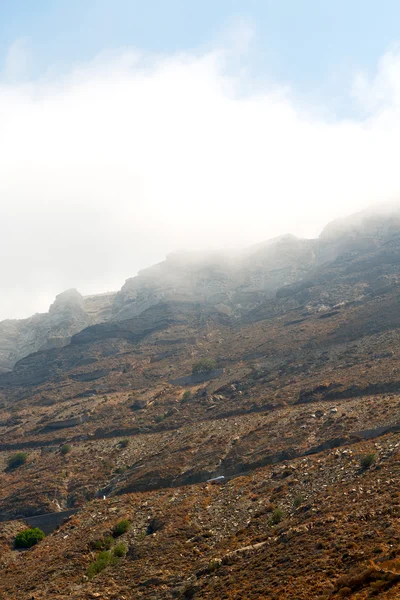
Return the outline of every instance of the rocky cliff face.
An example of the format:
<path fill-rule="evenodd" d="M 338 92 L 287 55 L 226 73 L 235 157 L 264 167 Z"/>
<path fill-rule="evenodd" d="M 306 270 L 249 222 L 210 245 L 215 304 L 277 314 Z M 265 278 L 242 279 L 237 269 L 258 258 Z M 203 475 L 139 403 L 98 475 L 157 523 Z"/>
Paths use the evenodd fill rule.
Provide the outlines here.
<path fill-rule="evenodd" d="M 160 302 L 195 302 L 215 307 L 233 317 L 265 318 L 269 313 L 274 314 L 302 306 L 311 311 L 326 310 L 344 302 L 354 301 L 368 294 L 379 293 L 400 282 L 400 208 L 391 206 L 379 214 L 369 210 L 329 224 L 318 239 L 299 239 L 291 235 L 285 235 L 241 251 L 204 253 L 177 253 L 169 255 L 165 261 L 143 270 L 135 277 L 128 279 L 118 293 L 83 297 L 74 289 L 58 295 L 47 314 L 38 314 L 28 319 L 0 322 L 0 372 L 11 369 L 17 361 L 35 351 L 61 347 L 69 343 L 72 336 L 88 326 L 110 321 L 115 322 L 133 318 Z"/>
<path fill-rule="evenodd" d="M 366 211 L 329 224 L 318 239 L 299 239 L 291 235 L 282 236 L 234 254 L 179 254 L 168 256 L 165 261 L 140 272 L 138 276 L 127 280 L 113 302 L 112 319 L 119 320 L 134 317 L 157 302 L 168 300 L 195 300 L 216 306 L 234 316 L 241 316 L 260 307 L 285 297 L 292 297 L 301 292 L 295 303 L 296 307 L 309 300 L 311 309 L 329 308 L 341 302 L 353 301 L 367 293 L 376 293 L 396 283 L 398 277 L 400 250 L 400 209 L 394 206 L 383 214 Z M 283 311 L 290 307 L 283 305 Z"/>
<path fill-rule="evenodd" d="M 195 253 L 181 253 L 168 256 L 165 261 L 139 272 L 138 276 L 127 280 L 113 303 L 113 319 L 117 320 L 134 317 L 155 303 L 167 300 L 193 300 L 217 306 L 232 314 L 237 314 L 255 307 L 266 298 L 274 297 L 278 288 L 302 278 L 316 262 L 315 247 L 317 241 L 301 239 L 287 235 L 247 249 L 241 252 L 231 253 L 226 252 L 205 254 Z"/>
<path fill-rule="evenodd" d="M 0 370 L 4 372 L 11 369 L 17 361 L 31 353 L 36 351 L 62 347 L 70 342 L 71 336 L 89 325 L 106 320 L 109 315 L 113 295 L 101 295 L 84 298 L 75 290 L 69 290 L 58 295 L 46 314 L 37 314 L 27 319 L 17 320 L 6 320 L 0 323 Z"/>

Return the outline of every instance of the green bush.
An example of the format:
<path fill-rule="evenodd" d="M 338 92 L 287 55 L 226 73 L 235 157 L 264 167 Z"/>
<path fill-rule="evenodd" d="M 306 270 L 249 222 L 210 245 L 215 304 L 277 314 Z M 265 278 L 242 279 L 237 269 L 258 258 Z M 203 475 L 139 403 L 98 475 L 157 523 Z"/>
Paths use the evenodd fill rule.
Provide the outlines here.
<path fill-rule="evenodd" d="M 45 538 L 45 533 L 41 529 L 37 528 L 28 528 L 18 533 L 15 539 L 15 548 L 29 548 L 36 544 L 40 541 Z"/>
<path fill-rule="evenodd" d="M 113 537 L 117 537 L 127 532 L 130 526 L 130 521 L 127 519 L 123 519 L 116 524 L 113 530 Z"/>
<path fill-rule="evenodd" d="M 211 559 L 208 565 L 207 570 L 210 574 L 211 573 L 215 571 L 221 567 L 222 563 L 220 559 Z"/>
<path fill-rule="evenodd" d="M 270 519 L 270 523 L 271 525 L 275 525 L 279 523 L 282 519 L 284 515 L 283 511 L 281 509 L 277 508 L 275 508 L 272 514 Z"/>
<path fill-rule="evenodd" d="M 129 439 L 125 438 L 126 439 L 121 440 L 119 444 L 119 447 L 122 448 L 126 448 L 129 444 Z"/>
<path fill-rule="evenodd" d="M 185 402 L 190 400 L 191 398 L 191 392 L 190 390 L 186 390 L 183 394 L 182 397 L 182 401 Z"/>
<path fill-rule="evenodd" d="M 102 539 L 98 539 L 93 541 L 90 545 L 91 545 L 92 549 L 97 550 L 104 550 L 104 549 L 108 550 L 113 546 L 114 542 L 114 538 L 110 535 Z"/>
<path fill-rule="evenodd" d="M 103 551 L 99 553 L 97 559 L 88 567 L 87 574 L 90 579 L 105 569 L 111 562 L 111 553 L 108 551 Z"/>
<path fill-rule="evenodd" d="M 104 542 L 102 539 L 98 539 L 91 542 L 90 545 L 93 550 L 102 550 L 104 547 Z"/>
<path fill-rule="evenodd" d="M 300 494 L 299 494 L 294 497 L 293 504 L 294 508 L 297 508 L 302 505 L 304 501 L 304 497 Z"/>
<path fill-rule="evenodd" d="M 120 543 L 114 547 L 112 552 L 109 550 L 104 550 L 99 553 L 95 561 L 91 563 L 91 564 L 87 570 L 87 574 L 89 578 L 92 578 L 109 566 L 114 566 L 118 563 L 120 558 L 126 555 L 127 549 L 124 544 Z M 114 542 L 110 535 L 109 537 L 105 538 L 104 543 L 110 539 Z"/>
<path fill-rule="evenodd" d="M 114 556 L 120 558 L 126 555 L 127 551 L 127 548 L 125 544 L 121 543 L 119 543 L 114 547 L 113 552 Z"/>
<path fill-rule="evenodd" d="M 192 374 L 195 375 L 203 373 L 213 372 L 216 368 L 216 364 L 215 360 L 208 358 L 203 358 L 193 364 L 192 369 Z"/>
<path fill-rule="evenodd" d="M 26 463 L 26 462 L 28 458 L 28 454 L 24 452 L 18 452 L 14 454 L 8 459 L 8 469 L 14 469 Z"/>
<path fill-rule="evenodd" d="M 373 453 L 369 453 L 361 457 L 360 461 L 360 465 L 363 470 L 366 470 L 374 464 L 376 459 L 376 455 Z"/>
<path fill-rule="evenodd" d="M 68 454 L 71 450 L 71 445 L 67 444 L 64 444 L 61 448 L 61 454 L 64 455 Z"/>

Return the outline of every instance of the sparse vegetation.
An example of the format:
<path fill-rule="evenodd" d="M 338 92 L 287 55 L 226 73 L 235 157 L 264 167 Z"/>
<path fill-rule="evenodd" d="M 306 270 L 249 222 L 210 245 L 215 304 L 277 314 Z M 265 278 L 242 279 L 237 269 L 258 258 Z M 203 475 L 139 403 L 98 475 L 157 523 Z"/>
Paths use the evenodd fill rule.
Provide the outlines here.
<path fill-rule="evenodd" d="M 189 401 L 190 400 L 192 395 L 190 390 L 186 390 L 183 394 L 182 397 L 182 401 L 185 402 Z"/>
<path fill-rule="evenodd" d="M 123 519 L 116 524 L 113 530 L 113 535 L 114 537 L 118 537 L 122 535 L 127 532 L 130 526 L 130 521 L 127 519 Z"/>
<path fill-rule="evenodd" d="M 109 535 L 104 538 L 104 546 L 106 549 L 110 549 L 112 546 L 114 542 L 113 536 Z"/>
<path fill-rule="evenodd" d="M 98 539 L 91 542 L 91 547 L 95 550 L 104 550 L 104 549 L 108 550 L 113 546 L 114 542 L 114 538 L 110 535 L 109 535 L 104 538 Z"/>
<path fill-rule="evenodd" d="M 216 368 L 216 361 L 210 358 L 203 358 L 193 364 L 192 369 L 192 374 L 195 375 L 203 373 L 208 373 L 214 371 Z"/>
<path fill-rule="evenodd" d="M 271 525 L 275 525 L 279 523 L 282 519 L 284 515 L 283 511 L 279 508 L 275 508 L 272 514 L 270 519 L 270 523 Z"/>
<path fill-rule="evenodd" d="M 126 438 L 122 440 L 119 443 L 119 447 L 122 449 L 126 448 L 129 444 L 129 439 Z"/>
<path fill-rule="evenodd" d="M 16 538 L 14 543 L 16 548 L 29 548 L 33 546 L 43 539 L 45 538 L 45 533 L 41 529 L 37 528 L 27 528 L 17 534 Z"/>
<path fill-rule="evenodd" d="M 208 566 L 207 570 L 210 574 L 211 573 L 219 569 L 220 568 L 222 563 L 220 559 L 211 559 Z"/>
<path fill-rule="evenodd" d="M 68 454 L 71 450 L 71 445 L 67 444 L 64 444 L 61 448 L 61 454 L 64 455 Z"/>
<path fill-rule="evenodd" d="M 304 496 L 300 494 L 298 494 L 294 497 L 293 502 L 293 507 L 296 508 L 297 508 L 303 504 L 304 500 Z"/>
<path fill-rule="evenodd" d="M 114 548 L 112 548 L 114 541 L 111 536 L 107 536 L 104 540 L 97 540 L 95 543 L 97 549 L 106 548 L 101 551 L 94 562 L 92 562 L 87 571 L 87 577 L 92 578 L 109 566 L 114 566 L 118 563 L 120 559 L 126 555 L 127 551 L 126 545 L 122 543 L 116 544 Z"/>
<path fill-rule="evenodd" d="M 28 454 L 24 452 L 18 452 L 9 457 L 7 465 L 9 470 L 11 470 L 19 467 L 26 463 L 28 458 Z"/>
<path fill-rule="evenodd" d="M 114 556 L 120 558 L 126 555 L 127 551 L 127 548 L 125 544 L 121 543 L 119 543 L 114 547 L 113 552 Z"/>
<path fill-rule="evenodd" d="M 92 578 L 96 575 L 102 571 L 110 564 L 112 556 L 110 551 L 102 551 L 94 562 L 92 562 L 87 571 L 88 578 Z"/>
<path fill-rule="evenodd" d="M 102 539 L 98 539 L 93 541 L 90 543 L 91 548 L 95 550 L 100 550 L 104 548 L 104 540 Z"/>
<path fill-rule="evenodd" d="M 360 459 L 360 465 L 362 469 L 362 470 L 366 470 L 369 468 L 375 463 L 376 459 L 376 455 L 373 453 L 367 453 L 369 454 L 363 455 Z"/>

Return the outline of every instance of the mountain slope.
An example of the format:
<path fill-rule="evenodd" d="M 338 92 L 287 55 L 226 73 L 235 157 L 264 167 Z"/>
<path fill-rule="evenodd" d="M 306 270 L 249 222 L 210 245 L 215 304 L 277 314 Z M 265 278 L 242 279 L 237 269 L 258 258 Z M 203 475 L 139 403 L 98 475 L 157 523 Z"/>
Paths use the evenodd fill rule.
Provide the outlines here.
<path fill-rule="evenodd" d="M 302 280 L 289 283 L 245 310 L 232 297 L 216 303 L 190 296 L 158 299 L 137 315 L 118 319 L 129 312 L 130 301 L 108 304 L 107 318 L 72 335 L 70 344 L 30 354 L 0 377 L 0 598 L 29 600 L 46 598 L 173 599 L 261 599 L 396 598 L 400 596 L 400 491 L 398 480 L 400 437 L 400 295 L 397 227 L 371 227 L 370 221 L 355 233 L 323 234 L 318 244 L 313 242 L 314 263 Z M 70 509 L 77 512 L 33 549 L 22 553 L 13 548 L 14 537 L 34 515 L 61 515 Z M 126 517 L 130 522 L 129 529 L 111 544 L 124 543 L 128 554 L 91 579 L 87 572 L 116 523 Z M 27 462 L 15 469 L 7 467 L 9 458 L 17 451 L 27 452 Z M 207 357 L 215 363 L 209 372 L 192 375 L 193 365 Z M 265 251 L 260 246 L 241 258 L 260 270 L 254 256 Z M 150 287 L 163 279 L 154 273 L 168 269 L 164 262 L 149 274 Z M 223 476 L 223 483 L 217 486 L 207 480 Z M 283 240 L 284 248 L 298 243 L 291 240 Z M 189 267 L 195 281 L 200 271 Z M 182 265 L 170 271 L 178 277 Z"/>

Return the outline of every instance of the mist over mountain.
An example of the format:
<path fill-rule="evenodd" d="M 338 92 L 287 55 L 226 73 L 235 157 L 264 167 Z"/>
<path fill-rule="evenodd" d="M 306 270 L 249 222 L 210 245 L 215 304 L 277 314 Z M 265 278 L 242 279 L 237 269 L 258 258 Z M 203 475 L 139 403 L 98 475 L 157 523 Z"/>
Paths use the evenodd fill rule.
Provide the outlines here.
<path fill-rule="evenodd" d="M 317 239 L 303 239 L 287 234 L 241 250 L 181 252 L 171 254 L 162 262 L 140 271 L 138 275 L 127 280 L 118 292 L 83 297 L 77 290 L 69 290 L 58 295 L 48 312 L 20 320 L 7 320 L 0 322 L 0 369 L 10 370 L 17 361 L 31 353 L 68 344 L 72 336 L 88 326 L 109 321 L 120 321 L 137 316 L 155 304 L 167 301 L 190 301 L 215 307 L 236 319 L 269 305 L 278 299 L 295 295 L 295 291 L 309 287 L 309 281 L 323 280 L 325 287 L 319 300 L 313 300 L 312 310 L 319 310 L 321 306 L 328 307 L 371 293 L 374 289 L 397 282 L 400 232 L 400 205 L 395 204 L 382 207 L 374 207 L 328 224 Z M 341 289 L 328 288 L 329 273 L 335 273 L 336 278 L 340 272 L 342 279 Z M 350 277 L 352 270 L 359 275 Z"/>

